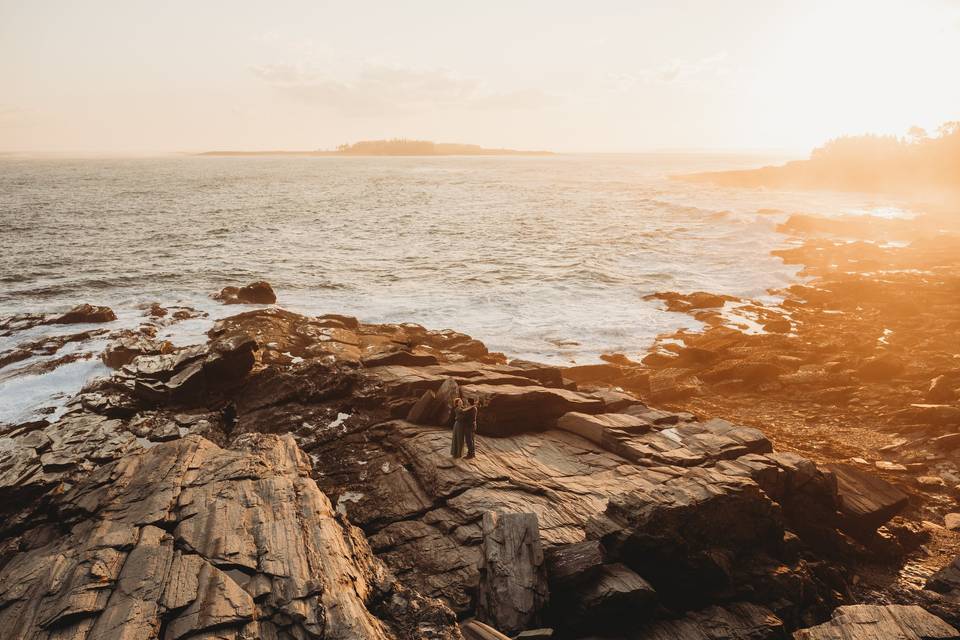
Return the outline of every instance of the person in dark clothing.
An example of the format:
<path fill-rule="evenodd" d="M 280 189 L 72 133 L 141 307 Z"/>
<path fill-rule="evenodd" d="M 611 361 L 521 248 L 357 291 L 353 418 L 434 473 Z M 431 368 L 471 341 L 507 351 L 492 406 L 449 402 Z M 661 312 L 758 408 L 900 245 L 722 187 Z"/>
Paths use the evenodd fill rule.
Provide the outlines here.
<path fill-rule="evenodd" d="M 223 408 L 221 412 L 225 432 L 228 436 L 232 431 L 237 419 L 237 410 L 236 405 L 232 402 L 228 402 Z"/>
<path fill-rule="evenodd" d="M 472 403 L 466 403 L 459 397 L 454 400 L 454 408 L 455 418 L 451 448 L 451 457 L 458 458 L 462 456 L 464 444 L 466 444 L 467 450 L 466 458 L 471 459 L 475 457 L 475 434 L 477 426 L 477 418 L 479 406 L 479 401 Z"/>

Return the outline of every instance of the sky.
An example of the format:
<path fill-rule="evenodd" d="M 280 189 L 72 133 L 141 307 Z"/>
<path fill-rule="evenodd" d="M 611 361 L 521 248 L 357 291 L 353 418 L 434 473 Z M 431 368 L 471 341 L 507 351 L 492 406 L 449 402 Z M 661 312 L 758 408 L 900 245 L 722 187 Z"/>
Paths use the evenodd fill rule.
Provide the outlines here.
<path fill-rule="evenodd" d="M 662 150 L 735 150 L 804 152 L 834 136 L 865 132 L 903 134 L 913 124 L 935 129 L 941 122 L 960 119 L 960 0 L 653 0 L 569 2 L 561 0 L 262 1 L 0 0 L 0 151 L 185 152 L 215 149 L 327 149 L 356 140 L 401 137 L 514 148 L 585 152 L 624 152 Z"/>

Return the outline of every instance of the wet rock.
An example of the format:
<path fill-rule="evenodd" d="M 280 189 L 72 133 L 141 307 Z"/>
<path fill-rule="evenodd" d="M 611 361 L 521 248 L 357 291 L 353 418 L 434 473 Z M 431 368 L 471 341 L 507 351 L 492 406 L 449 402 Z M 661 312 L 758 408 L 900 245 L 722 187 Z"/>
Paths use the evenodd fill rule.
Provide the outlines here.
<path fill-rule="evenodd" d="M 257 281 L 241 287 L 229 286 L 222 289 L 219 293 L 214 295 L 214 299 L 220 300 L 225 304 L 274 304 L 277 300 L 276 295 L 270 284 L 265 281 Z"/>
<path fill-rule="evenodd" d="M 157 302 L 153 302 L 145 311 L 145 315 L 152 318 L 160 318 L 164 317 L 168 315 L 168 310 L 161 305 Z"/>
<path fill-rule="evenodd" d="M 90 323 L 103 323 L 113 321 L 117 319 L 113 310 L 105 306 L 94 306 L 86 303 L 77 306 L 62 315 L 46 320 L 46 324 L 67 324 Z"/>
<path fill-rule="evenodd" d="M 823 467 L 836 476 L 840 503 L 840 510 L 843 516 L 841 523 L 843 529 L 856 537 L 867 538 L 879 527 L 896 515 L 908 504 L 909 496 L 881 478 L 850 465 L 842 464 L 828 464 Z"/>
<path fill-rule="evenodd" d="M 487 512 L 482 519 L 482 539 L 480 557 L 477 614 L 479 619 L 506 633 L 515 633 L 540 624 L 542 610 L 550 599 L 537 518 L 535 513 L 509 513 Z"/>
<path fill-rule="evenodd" d="M 886 640 L 895 638 L 903 640 L 919 640 L 952 639 L 960 637 L 960 633 L 941 619 L 918 606 L 890 605 L 851 605 L 840 607 L 835 610 L 829 622 L 795 632 L 793 636 L 794 640 Z"/>
<path fill-rule="evenodd" d="M 173 345 L 168 341 L 156 339 L 142 334 L 143 333 L 124 330 L 120 336 L 109 344 L 101 355 L 101 358 L 106 365 L 112 368 L 117 369 L 132 362 L 134 358 L 143 355 L 159 355 L 172 353 L 174 349 Z"/>
<path fill-rule="evenodd" d="M 687 294 L 683 294 L 676 292 L 657 293 L 646 297 L 649 299 L 658 299 L 664 301 L 669 311 L 686 312 L 693 310 L 722 308 L 726 301 L 734 301 L 738 299 L 730 296 L 725 296 L 701 291 Z"/>

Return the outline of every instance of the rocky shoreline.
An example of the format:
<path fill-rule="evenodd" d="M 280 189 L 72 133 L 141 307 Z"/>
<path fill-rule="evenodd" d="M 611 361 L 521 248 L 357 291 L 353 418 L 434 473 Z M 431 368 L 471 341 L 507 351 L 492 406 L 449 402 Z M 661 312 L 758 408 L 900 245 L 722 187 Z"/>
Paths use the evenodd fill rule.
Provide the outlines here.
<path fill-rule="evenodd" d="M 308 317 L 269 306 L 217 321 L 204 344 L 179 348 L 156 338 L 156 327 L 190 316 L 190 310 L 148 307 L 141 329 L 117 334 L 100 357 L 116 372 L 85 387 L 58 418 L 0 427 L 0 638 L 478 638 L 686 638 L 953 638 L 960 620 L 960 567 L 947 565 L 952 531 L 923 520 L 948 507 L 947 465 L 940 473 L 943 488 L 920 484 L 942 501 L 917 502 L 919 488 L 873 464 L 850 462 L 846 451 L 806 451 L 784 436 L 786 426 L 757 423 L 766 403 L 782 402 L 773 392 L 790 393 L 784 363 L 798 357 L 783 344 L 810 322 L 799 308 L 786 315 L 755 307 L 770 333 L 732 335 L 714 297 L 665 295 L 667 303 L 696 313 L 714 327 L 701 334 L 678 336 L 639 364 L 613 356 L 609 365 L 563 368 L 506 359 L 467 335 L 412 325 L 371 325 L 340 315 Z M 450 459 L 449 402 L 456 394 L 485 401 L 476 460 Z M 919 583 L 868 584 L 866 568 L 880 576 L 923 554 L 943 563 L 918 577 Z M 276 298 L 258 284 L 220 293 L 227 303 Z M 906 473 L 925 473 L 956 460 L 923 443 L 927 463 Z M 776 357 L 773 363 L 748 357 L 754 338 Z M 4 331 L 51 319 L 26 316 L 3 322 Z M 860 393 L 895 401 L 874 379 Z M 757 408 L 757 414 L 731 415 L 738 403 Z M 237 408 L 235 425 L 221 415 L 228 403 Z M 761 379 L 775 369 L 780 388 Z M 922 442 L 886 451 L 913 452 Z"/>

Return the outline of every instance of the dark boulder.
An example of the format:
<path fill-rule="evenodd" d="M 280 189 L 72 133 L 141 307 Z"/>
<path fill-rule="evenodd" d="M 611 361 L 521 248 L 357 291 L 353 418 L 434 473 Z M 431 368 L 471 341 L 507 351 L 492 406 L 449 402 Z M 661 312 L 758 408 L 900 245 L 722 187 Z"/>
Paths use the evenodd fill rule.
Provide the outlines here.
<path fill-rule="evenodd" d="M 102 323 L 114 321 L 117 319 L 113 310 L 105 306 L 95 306 L 88 304 L 82 304 L 73 308 L 69 311 L 59 316 L 47 320 L 45 324 L 68 324 L 91 323 Z"/>
<path fill-rule="evenodd" d="M 841 516 L 840 527 L 855 537 L 862 539 L 868 538 L 881 526 L 905 508 L 909 499 L 908 495 L 893 485 L 879 477 L 850 465 L 837 463 L 824 465 L 824 469 L 836 475 Z"/>
<path fill-rule="evenodd" d="M 216 299 L 220 300 L 225 304 L 272 304 L 276 303 L 277 297 L 271 285 L 265 281 L 257 281 L 241 287 L 229 286 L 222 289 L 219 293 L 212 296 Z"/>

